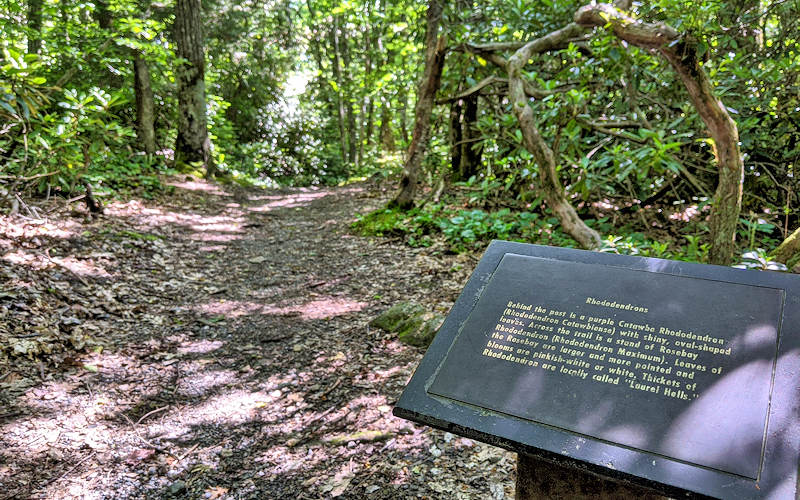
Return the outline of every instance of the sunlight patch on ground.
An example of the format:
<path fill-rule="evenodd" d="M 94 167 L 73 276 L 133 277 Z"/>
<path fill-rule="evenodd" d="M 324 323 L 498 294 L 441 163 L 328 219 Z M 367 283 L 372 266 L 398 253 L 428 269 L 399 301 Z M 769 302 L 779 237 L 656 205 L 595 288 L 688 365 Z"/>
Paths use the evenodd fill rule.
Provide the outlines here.
<path fill-rule="evenodd" d="M 265 201 L 265 203 L 260 205 L 247 208 L 250 212 L 260 213 L 269 212 L 281 208 L 297 208 L 307 206 L 313 201 L 332 195 L 333 191 L 317 188 L 300 188 L 297 192 L 290 194 L 261 195 L 247 197 L 252 202 Z M 353 194 L 364 192 L 364 188 L 358 187 L 353 187 L 342 191 L 352 196 Z"/>
<path fill-rule="evenodd" d="M 231 370 L 207 371 L 204 368 L 205 362 L 192 362 L 182 364 L 182 373 L 180 379 L 176 382 L 175 392 L 182 395 L 190 397 L 196 397 L 203 396 L 212 392 L 212 390 L 218 387 L 234 385 L 238 381 L 238 376 L 237 372 Z"/>
<path fill-rule="evenodd" d="M 0 258 L 14 264 L 27 266 L 35 270 L 42 270 L 50 268 L 63 268 L 79 276 L 108 278 L 112 276 L 103 268 L 94 264 L 93 259 L 78 259 L 74 257 L 53 257 L 49 258 L 45 255 L 41 253 L 29 253 L 22 250 L 7 253 Z"/>
<path fill-rule="evenodd" d="M 267 306 L 263 311 L 267 314 L 286 315 L 294 313 L 298 313 L 304 320 L 321 319 L 344 315 L 353 312 L 358 312 L 368 305 L 367 303 L 351 301 L 344 299 L 330 298 L 312 301 L 298 306 L 292 306 L 279 308 Z"/>
<path fill-rule="evenodd" d="M 211 425 L 237 426 L 254 420 L 259 409 L 270 403 L 275 399 L 265 392 L 250 392 L 242 390 L 236 390 L 211 397 L 197 405 L 171 414 L 168 423 L 151 425 L 151 432 L 157 432 L 164 439 L 176 440 L 196 432 L 196 427 Z"/>
<path fill-rule="evenodd" d="M 268 212 L 280 208 L 289 208 L 302 207 L 307 205 L 312 201 L 329 195 L 330 193 L 324 191 L 312 193 L 304 193 L 286 196 L 271 196 L 257 197 L 262 199 L 273 200 L 261 205 L 248 208 L 249 211 L 258 213 L 263 212 Z"/>
<path fill-rule="evenodd" d="M 338 298 L 328 297 L 297 305 L 278 307 L 279 306 L 261 304 L 254 302 L 230 300 L 224 300 L 202 304 L 194 307 L 193 310 L 202 313 L 212 315 L 224 315 L 230 318 L 236 318 L 248 315 L 259 314 L 281 316 L 298 316 L 306 320 L 322 319 L 334 317 L 360 311 L 368 305 L 367 303 Z"/>
<path fill-rule="evenodd" d="M 209 183 L 207 181 L 199 179 L 191 179 L 193 180 L 167 182 L 167 185 L 174 186 L 174 187 L 190 191 L 198 191 L 220 196 L 227 196 L 229 195 L 217 186 Z"/>
<path fill-rule="evenodd" d="M 220 341 L 213 341 L 205 339 L 196 341 L 183 343 L 178 349 L 177 352 L 181 354 L 194 353 L 207 353 L 219 349 L 225 344 Z"/>
<path fill-rule="evenodd" d="M 222 215 L 214 216 L 195 213 L 185 213 L 146 207 L 140 202 L 135 200 L 127 203 L 116 203 L 111 205 L 107 211 L 109 215 L 133 218 L 148 227 L 155 228 L 168 224 L 181 226 L 201 234 L 193 235 L 192 239 L 197 239 L 201 241 L 230 241 L 240 239 L 245 232 L 243 226 L 246 222 L 239 211 L 233 215 Z"/>
<path fill-rule="evenodd" d="M 114 437 L 115 431 L 107 425 L 105 421 L 113 404 L 109 399 L 101 394 L 88 394 L 76 395 L 74 386 L 70 385 L 62 387 L 56 384 L 49 385 L 29 392 L 26 396 L 26 404 L 47 410 L 44 401 L 54 401 L 60 404 L 61 410 L 55 414 L 45 413 L 40 417 L 17 420 L 0 427 L 5 453 L 12 455 L 22 451 L 28 460 L 37 460 L 41 457 L 51 456 L 55 450 L 71 449 L 75 450 L 85 448 L 99 452 L 105 452 L 119 445 L 118 438 Z M 3 460 L 3 452 L 0 452 L 0 464 Z"/>
<path fill-rule="evenodd" d="M 221 252 L 227 250 L 227 247 L 223 245 L 208 245 L 204 246 L 200 246 L 199 251 L 204 252 Z"/>
<path fill-rule="evenodd" d="M 53 224 L 42 220 L 26 220 L 15 217 L 0 216 L 0 248 L 12 248 L 17 246 L 20 242 L 12 240 L 34 240 L 39 237 L 66 239 L 76 236 L 76 228 L 78 224 L 71 220 L 61 220 L 58 225 Z M 39 244 L 35 241 L 31 242 L 35 244 Z"/>

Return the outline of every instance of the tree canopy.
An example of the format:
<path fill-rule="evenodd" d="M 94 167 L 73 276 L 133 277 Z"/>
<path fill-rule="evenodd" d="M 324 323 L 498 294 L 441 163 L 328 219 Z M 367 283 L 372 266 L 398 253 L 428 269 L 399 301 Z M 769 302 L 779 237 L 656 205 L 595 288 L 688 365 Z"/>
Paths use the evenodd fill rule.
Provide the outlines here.
<path fill-rule="evenodd" d="M 92 3 L 4 0 L 0 4 L 0 196 L 3 210 L 15 211 L 26 196 L 79 196 L 88 184 L 100 198 L 132 190 L 160 190 L 159 175 L 172 169 L 201 171 L 231 181 L 273 186 L 337 183 L 378 173 L 401 186 L 392 208 L 363 216 L 359 230 L 400 234 L 412 245 L 429 244 L 432 233 L 442 234 L 456 251 L 496 237 L 731 264 L 747 252 L 762 260 L 798 227 L 796 164 L 800 155 L 798 0 L 660 1 L 645 3 L 588 4 L 576 1 L 484 2 L 293 1 L 162 3 L 122 0 Z M 779 258 L 791 266 L 797 258 L 782 251 Z"/>

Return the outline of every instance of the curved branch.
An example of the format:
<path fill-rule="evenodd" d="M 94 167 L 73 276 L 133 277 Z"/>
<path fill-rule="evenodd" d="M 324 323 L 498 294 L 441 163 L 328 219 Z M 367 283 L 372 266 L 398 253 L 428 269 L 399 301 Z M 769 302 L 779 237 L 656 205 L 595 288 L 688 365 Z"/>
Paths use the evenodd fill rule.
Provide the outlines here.
<path fill-rule="evenodd" d="M 547 203 L 559 220 L 563 228 L 583 247 L 589 249 L 599 248 L 601 241 L 599 234 L 584 223 L 579 217 L 567 198 L 564 188 L 558 176 L 555 155 L 542 136 L 536 124 L 531 106 L 528 105 L 528 98 L 525 91 L 525 83 L 522 77 L 522 69 L 533 54 L 547 50 L 582 32 L 583 28 L 574 22 L 569 25 L 528 43 L 522 47 L 509 59 L 508 66 L 509 97 L 514 113 L 518 120 L 525 148 L 533 155 L 539 168 L 539 187 Z"/>
<path fill-rule="evenodd" d="M 734 239 L 741 206 L 744 167 L 739 145 L 738 129 L 723 103 L 715 94 L 712 83 L 705 72 L 699 59 L 696 41 L 682 35 L 673 28 L 663 23 L 645 23 L 635 19 L 609 4 L 584 6 L 575 13 L 575 22 L 584 27 L 609 25 L 617 37 L 639 47 L 656 50 L 667 60 L 679 76 L 687 91 L 693 105 L 707 126 L 714 143 L 714 151 L 718 166 L 718 185 L 712 206 L 710 225 L 712 236 L 711 263 L 727 265 L 732 260 L 735 249 Z"/>

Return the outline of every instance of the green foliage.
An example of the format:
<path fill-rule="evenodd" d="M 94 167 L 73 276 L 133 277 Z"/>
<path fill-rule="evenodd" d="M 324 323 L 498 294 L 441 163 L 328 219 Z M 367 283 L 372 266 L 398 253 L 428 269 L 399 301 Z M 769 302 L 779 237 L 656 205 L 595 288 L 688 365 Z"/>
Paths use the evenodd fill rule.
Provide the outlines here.
<path fill-rule="evenodd" d="M 513 212 L 507 208 L 492 212 L 477 209 L 465 210 L 439 204 L 432 204 L 408 211 L 398 211 L 390 209 L 381 209 L 359 217 L 351 226 L 358 234 L 366 236 L 390 236 L 403 238 L 405 242 L 412 246 L 430 246 L 439 238 L 449 250 L 458 253 L 470 250 L 478 250 L 493 239 L 501 239 L 531 242 L 568 247 L 576 247 L 577 243 L 558 229 L 558 221 L 553 217 L 542 218 L 537 214 L 526 212 Z"/>
<path fill-rule="evenodd" d="M 138 155 L 131 158 L 111 157 L 109 163 L 93 163 L 86 173 L 83 178 L 91 183 L 97 195 L 115 197 L 123 197 L 135 194 L 150 199 L 159 194 L 174 192 L 174 188 L 163 184 L 161 176 L 165 174 L 177 174 L 174 170 L 163 168 L 163 166 L 144 155 Z"/>
<path fill-rule="evenodd" d="M 329 184 L 396 171 L 411 138 L 416 88 L 422 73 L 426 2 L 244 1 L 212 0 L 204 2 L 208 123 L 214 159 L 227 180 L 263 186 Z M 0 8 L 0 189 L 35 195 L 55 191 L 71 195 L 88 179 L 100 194 L 157 193 L 175 138 L 175 65 L 172 6 L 120 0 L 107 3 L 42 2 L 40 28 L 28 26 L 28 2 L 5 0 Z M 692 199 L 701 220 L 717 183 L 714 148 L 678 77 L 658 54 L 624 44 L 606 30 L 596 29 L 587 40 L 534 56 L 523 69 L 527 83 L 546 94 L 528 101 L 543 138 L 553 148 L 560 178 L 584 217 L 598 206 L 626 208 L 648 205 L 665 212 Z M 773 0 L 755 2 L 660 0 L 634 4 L 632 15 L 646 21 L 664 21 L 684 33 L 683 40 L 695 46 L 717 92 L 736 121 L 745 158 L 744 209 L 737 236 L 742 249 L 773 248 L 800 220 L 797 160 L 800 156 L 800 55 L 796 3 Z M 368 214 L 358 221 L 360 232 L 401 237 L 411 245 L 432 245 L 439 239 L 455 251 L 479 248 L 493 237 L 571 246 L 535 192 L 539 179 L 537 163 L 522 143 L 522 136 L 498 80 L 480 95 L 471 148 L 482 152 L 480 165 L 449 189 L 467 194 L 456 203 L 427 205 L 407 213 Z M 450 48 L 489 42 L 525 42 L 568 24 L 583 0 L 490 1 L 446 4 L 443 23 Z M 605 251 L 703 261 L 708 249 L 703 220 L 658 221 L 660 232 L 627 216 L 588 222 L 608 237 Z M 156 105 L 157 156 L 145 158 L 136 139 L 132 63 L 135 52 L 149 64 Z M 450 177 L 453 142 L 449 129 L 454 108 L 440 104 L 434 109 L 431 134 L 421 179 L 429 188 Z M 491 61 L 468 51 L 450 50 L 447 55 L 439 98 L 455 96 L 489 76 L 506 77 Z M 41 41 L 34 53 L 28 53 L 29 41 Z"/>

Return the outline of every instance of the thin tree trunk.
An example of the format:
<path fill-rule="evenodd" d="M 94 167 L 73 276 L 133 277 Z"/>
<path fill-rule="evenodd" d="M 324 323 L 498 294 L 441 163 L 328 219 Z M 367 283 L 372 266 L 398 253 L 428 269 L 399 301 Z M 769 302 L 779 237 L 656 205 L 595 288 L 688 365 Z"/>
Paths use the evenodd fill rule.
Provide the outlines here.
<path fill-rule="evenodd" d="M 156 149 L 154 122 L 155 113 L 150 71 L 146 61 L 142 57 L 138 51 L 133 54 L 134 72 L 134 86 L 136 101 L 136 113 L 137 135 L 141 146 L 148 155 L 154 154 Z"/>
<path fill-rule="evenodd" d="M 408 93 L 404 86 L 398 91 L 399 114 L 400 136 L 403 142 L 403 147 L 407 147 L 409 143 L 408 122 Z"/>
<path fill-rule="evenodd" d="M 320 75 L 325 75 L 326 71 L 323 62 L 322 48 L 324 37 L 320 36 L 320 30 L 318 26 L 314 21 L 314 9 L 312 5 L 311 0 L 307 0 L 306 4 L 309 11 L 310 23 L 310 27 L 312 35 L 309 41 L 309 45 L 313 57 Z M 327 77 L 320 77 L 315 80 L 317 80 L 319 93 L 318 93 L 324 104 L 325 109 L 332 109 L 333 105 L 328 88 L 328 81 Z"/>
<path fill-rule="evenodd" d="M 366 9 L 365 16 L 367 23 L 363 31 L 364 55 L 364 74 L 365 88 L 368 89 L 364 94 L 361 100 L 360 113 L 360 128 L 363 132 L 359 142 L 357 163 L 360 164 L 364 154 L 365 147 L 370 144 L 372 132 L 372 99 L 369 93 L 369 89 L 373 88 L 372 77 L 372 65 L 373 45 L 377 39 L 374 33 L 375 29 L 370 29 L 370 25 L 373 2 L 366 2 L 365 9 Z"/>
<path fill-rule="evenodd" d="M 356 126 L 356 101 L 353 94 L 353 86 L 348 86 L 346 93 L 344 88 L 341 89 L 344 97 L 345 104 L 347 133 L 348 137 L 347 146 L 347 162 L 352 165 L 358 167 L 357 154 L 358 141 L 359 135 Z M 345 36 L 343 40 L 340 36 L 339 41 L 339 48 L 341 52 L 341 58 L 344 68 L 350 68 L 351 64 L 350 51 L 350 44 Z M 344 77 L 341 81 L 344 82 Z"/>
<path fill-rule="evenodd" d="M 374 99 L 370 97 L 367 99 L 366 114 L 365 135 L 364 144 L 368 147 L 372 145 L 372 140 L 374 133 Z"/>
<path fill-rule="evenodd" d="M 200 164 L 205 168 L 207 177 L 215 176 L 216 170 L 210 152 L 210 142 L 207 130 L 205 88 L 204 75 L 205 69 L 202 19 L 202 6 L 200 0 L 176 0 L 175 10 L 174 33 L 176 44 L 176 55 L 185 61 L 177 67 L 175 71 L 178 91 L 178 128 L 175 149 L 175 161 L 177 165 Z"/>
<path fill-rule="evenodd" d="M 94 16 L 98 24 L 101 29 L 107 30 L 111 29 L 112 25 L 113 17 L 111 12 L 109 9 L 109 5 L 107 1 L 103 0 L 98 0 L 95 4 Z"/>
<path fill-rule="evenodd" d="M 464 103 L 463 131 L 461 163 L 460 167 L 462 179 L 466 180 L 472 176 L 477 174 L 480 166 L 482 155 L 482 146 L 480 143 L 480 135 L 477 129 L 477 124 L 479 97 L 477 93 L 465 98 Z"/>
<path fill-rule="evenodd" d="M 455 182 L 467 180 L 463 177 L 462 164 L 463 138 L 462 134 L 463 128 L 462 122 L 463 100 L 457 99 L 450 102 L 450 131 L 451 167 L 451 179 Z"/>
<path fill-rule="evenodd" d="M 333 50 L 333 57 L 334 75 L 337 87 L 336 91 L 337 99 L 338 122 L 340 138 L 341 158 L 343 163 L 348 163 L 348 150 L 346 127 L 346 118 L 344 98 L 342 90 L 342 83 L 343 83 L 340 59 L 339 25 L 338 18 L 334 15 L 330 35 L 331 43 Z"/>
<path fill-rule="evenodd" d="M 382 148 L 388 152 L 394 152 L 396 148 L 394 133 L 392 129 L 390 108 L 388 101 L 384 101 L 381 112 L 380 123 L 380 139 Z"/>
<path fill-rule="evenodd" d="M 707 126 L 714 143 L 714 152 L 718 170 L 718 185 L 713 199 L 710 223 L 712 242 L 709 260 L 713 264 L 729 265 L 733 259 L 736 248 L 735 237 L 741 206 L 744 169 L 742 156 L 739 148 L 738 128 L 723 104 L 715 94 L 713 87 L 699 60 L 696 42 L 689 37 L 683 36 L 673 28 L 663 23 L 644 23 L 628 16 L 614 6 L 607 4 L 584 6 L 575 15 L 575 21 L 585 26 L 603 26 L 610 25 L 616 36 L 632 44 L 648 49 L 656 49 L 670 63 L 687 89 L 691 102 Z"/>
<path fill-rule="evenodd" d="M 29 0 L 28 4 L 27 19 L 27 26 L 30 31 L 27 43 L 27 54 L 39 54 L 42 42 L 42 35 L 41 31 L 42 27 L 42 16 L 43 0 Z"/>
<path fill-rule="evenodd" d="M 440 0 L 429 0 L 427 15 L 426 38 L 426 58 L 424 74 L 419 90 L 415 112 L 415 126 L 398 193 L 388 206 L 405 210 L 413 207 L 418 188 L 420 171 L 427 147 L 432 110 L 435 102 L 435 96 L 440 86 L 446 51 L 446 36 L 438 36 L 439 26 L 441 20 L 443 7 Z"/>

